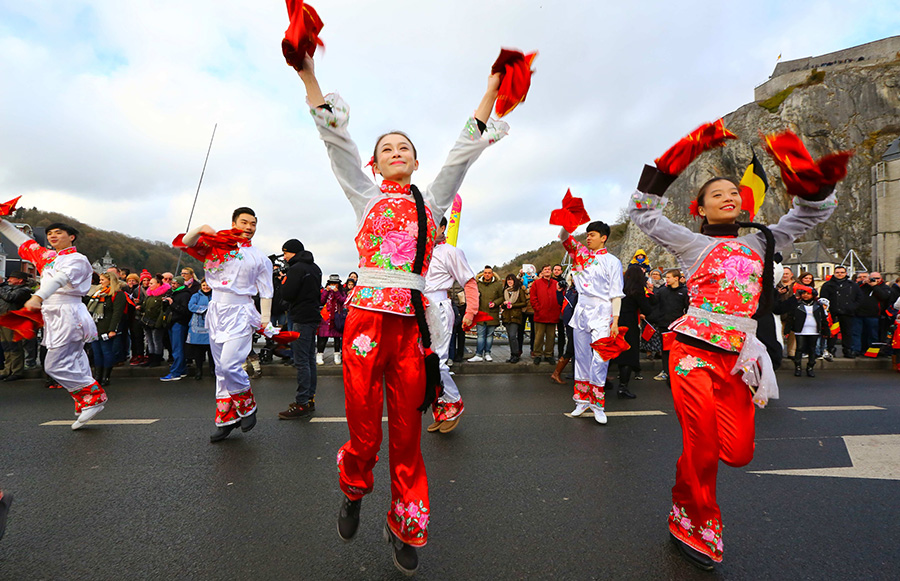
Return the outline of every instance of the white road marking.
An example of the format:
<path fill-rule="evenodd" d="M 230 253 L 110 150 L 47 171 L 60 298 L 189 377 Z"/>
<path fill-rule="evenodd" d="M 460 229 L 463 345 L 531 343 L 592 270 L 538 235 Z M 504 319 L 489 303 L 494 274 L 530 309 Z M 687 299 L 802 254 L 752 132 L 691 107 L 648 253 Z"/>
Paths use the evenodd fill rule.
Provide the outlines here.
<path fill-rule="evenodd" d="M 862 411 L 885 410 L 885 408 L 876 406 L 866 405 L 860 406 L 818 406 L 796 407 L 791 407 L 787 408 L 795 411 L 806 412 L 831 411 Z"/>
<path fill-rule="evenodd" d="M 666 413 L 658 410 L 640 410 L 636 411 L 608 411 L 604 413 L 608 417 L 623 417 L 646 416 L 663 416 L 667 415 Z M 576 417 L 589 418 L 593 419 L 593 414 L 586 412 L 580 416 L 572 416 L 571 413 L 564 413 L 564 415 L 571 418 Z"/>
<path fill-rule="evenodd" d="M 310 419 L 310 422 L 330 423 L 334 423 L 347 422 L 347 417 L 314 417 Z M 382 422 L 385 422 L 389 419 L 386 417 L 382 417 Z"/>
<path fill-rule="evenodd" d="M 93 425 L 148 425 L 159 421 L 159 419 L 123 419 L 119 420 L 105 419 L 93 419 L 86 423 Z M 74 420 L 58 420 L 54 421 L 50 421 L 40 424 L 42 426 L 71 426 Z"/>
<path fill-rule="evenodd" d="M 900 480 L 900 434 L 882 435 L 842 436 L 852 463 L 852 467 L 759 471 L 752 471 L 750 473 L 798 476 L 809 476 L 851 478 Z"/>

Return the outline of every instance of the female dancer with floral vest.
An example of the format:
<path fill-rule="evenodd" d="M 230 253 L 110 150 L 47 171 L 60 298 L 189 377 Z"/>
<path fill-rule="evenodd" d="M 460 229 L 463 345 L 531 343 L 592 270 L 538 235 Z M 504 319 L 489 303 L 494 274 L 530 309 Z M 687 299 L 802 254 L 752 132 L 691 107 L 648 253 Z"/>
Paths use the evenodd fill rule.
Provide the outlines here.
<path fill-rule="evenodd" d="M 691 212 L 704 219 L 700 234 L 669 221 L 662 213 L 668 200 L 662 196 L 669 185 L 702 152 L 735 137 L 720 121 L 701 127 L 656 160 L 657 167 L 645 167 L 630 207 L 630 217 L 649 237 L 675 255 L 685 273 L 691 302 L 687 314 L 670 325 L 677 338 L 670 355 L 669 372 L 675 409 L 682 428 L 684 450 L 678 461 L 669 525 L 670 535 L 688 561 L 709 571 L 723 556 L 721 513 L 715 497 L 718 461 L 740 468 L 752 460 L 754 448 L 754 402 L 761 407 L 778 395 L 772 364 L 762 343 L 756 338 L 756 317 L 771 309 L 773 282 L 773 254 L 814 226 L 826 220 L 835 208 L 834 184 L 846 174 L 847 153 L 836 154 L 813 162 L 800 140 L 792 133 L 766 137 L 766 147 L 779 166 L 789 194 L 795 195 L 793 208 L 770 229 L 757 224 L 736 222 L 741 209 L 740 185 L 728 178 L 714 177 L 700 188 Z M 761 232 L 739 236 L 739 227 L 755 228 Z"/>
<path fill-rule="evenodd" d="M 387 132 L 376 141 L 372 162 L 373 171 L 384 179 L 377 185 L 365 172 L 356 146 L 348 133 L 349 107 L 337 94 L 323 95 L 315 75 L 313 58 L 306 56 L 299 74 L 305 86 L 310 110 L 327 150 L 333 170 L 356 215 L 358 227 L 356 241 L 360 257 L 359 282 L 348 300 L 350 309 L 345 325 L 344 376 L 345 402 L 350 438 L 337 455 L 343 495 L 337 529 L 343 541 L 350 541 L 356 534 L 362 497 L 373 490 L 373 470 L 382 438 L 382 401 L 387 398 L 392 505 L 386 516 L 385 537 L 392 545 L 395 566 L 406 574 L 413 574 L 419 565 L 415 547 L 425 546 L 430 515 L 426 472 L 420 449 L 422 411 L 433 402 L 435 393 L 425 394 L 426 370 L 423 348 L 422 292 L 437 233 L 435 222 L 450 207 L 469 167 L 487 147 L 507 135 L 507 123 L 488 119 L 498 94 L 500 74 L 490 76 L 487 90 L 474 115 L 466 123 L 435 181 L 420 193 L 410 180 L 418 165 L 415 147 L 403 132 Z"/>

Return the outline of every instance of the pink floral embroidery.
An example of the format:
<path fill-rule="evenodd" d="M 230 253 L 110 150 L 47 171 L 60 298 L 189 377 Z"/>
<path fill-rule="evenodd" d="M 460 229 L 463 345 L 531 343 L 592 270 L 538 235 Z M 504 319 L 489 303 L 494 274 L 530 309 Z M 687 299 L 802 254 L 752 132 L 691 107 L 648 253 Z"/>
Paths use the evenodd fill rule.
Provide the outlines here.
<path fill-rule="evenodd" d="M 360 334 L 352 343 L 351 347 L 359 356 L 365 357 L 373 348 L 377 346 L 377 343 L 371 339 L 372 338 L 365 334 Z"/>
<path fill-rule="evenodd" d="M 380 215 L 375 217 L 372 222 L 372 227 L 373 231 L 376 236 L 382 236 L 388 232 L 393 228 L 393 221 L 387 216 Z"/>
<path fill-rule="evenodd" d="M 391 231 L 384 235 L 381 247 L 381 254 L 389 258 L 392 266 L 399 267 L 411 262 L 415 258 L 416 242 L 414 238 L 404 231 Z"/>
<path fill-rule="evenodd" d="M 709 542 L 715 542 L 716 538 L 716 534 L 712 529 L 708 528 L 704 528 L 701 532 L 701 537 L 704 541 Z"/>
<path fill-rule="evenodd" d="M 758 264 L 751 260 L 740 255 L 733 255 L 723 261 L 722 266 L 726 278 L 731 282 L 743 285 L 747 284 L 751 275 L 755 273 Z"/>
<path fill-rule="evenodd" d="M 680 521 L 680 525 L 686 530 L 690 530 L 692 527 L 690 519 L 686 517 L 683 517 Z"/>
<path fill-rule="evenodd" d="M 713 365 L 695 356 L 684 356 L 678 363 L 675 368 L 676 373 L 683 376 L 687 376 L 694 369 L 706 367 L 714 368 Z"/>
<path fill-rule="evenodd" d="M 429 519 L 429 509 L 421 500 L 405 503 L 401 500 L 395 501 L 389 514 L 392 519 L 397 525 L 400 531 L 400 537 L 404 542 L 415 545 L 424 543 L 427 535 L 427 526 Z"/>

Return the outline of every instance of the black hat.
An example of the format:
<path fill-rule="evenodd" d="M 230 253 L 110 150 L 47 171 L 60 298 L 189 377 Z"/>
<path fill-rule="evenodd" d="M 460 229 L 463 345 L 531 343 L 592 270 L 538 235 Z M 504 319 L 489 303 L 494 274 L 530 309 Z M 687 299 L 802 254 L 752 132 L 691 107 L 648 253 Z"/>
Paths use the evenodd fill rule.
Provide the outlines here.
<path fill-rule="evenodd" d="M 340 284 L 342 283 L 340 276 L 337 274 L 331 274 L 328 279 L 327 282 L 329 284 L 333 283 Z"/>
<path fill-rule="evenodd" d="M 297 254 L 304 251 L 304 246 L 299 240 L 295 239 L 290 239 L 284 243 L 282 247 L 283 251 L 292 253 Z"/>
<path fill-rule="evenodd" d="M 56 229 L 60 229 L 77 238 L 79 234 L 78 230 L 71 226 L 67 224 L 59 222 L 55 222 L 45 227 L 45 232 Z"/>
<path fill-rule="evenodd" d="M 29 276 L 25 273 L 19 270 L 18 270 L 11 273 L 6 277 L 9 278 L 16 278 L 24 280 L 28 280 Z"/>

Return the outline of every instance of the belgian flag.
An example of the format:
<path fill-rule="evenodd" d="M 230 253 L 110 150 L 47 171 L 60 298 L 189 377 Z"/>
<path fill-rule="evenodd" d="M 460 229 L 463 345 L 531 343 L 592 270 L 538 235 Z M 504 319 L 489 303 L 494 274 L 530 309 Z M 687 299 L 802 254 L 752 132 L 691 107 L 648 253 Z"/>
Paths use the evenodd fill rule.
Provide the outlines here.
<path fill-rule="evenodd" d="M 740 182 L 742 202 L 741 209 L 749 212 L 750 221 L 752 221 L 762 205 L 765 198 L 765 194 L 768 188 L 768 183 L 766 174 L 761 164 L 756 155 L 754 149 L 752 160 L 748 166 Z"/>

